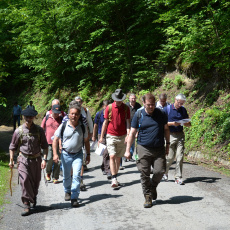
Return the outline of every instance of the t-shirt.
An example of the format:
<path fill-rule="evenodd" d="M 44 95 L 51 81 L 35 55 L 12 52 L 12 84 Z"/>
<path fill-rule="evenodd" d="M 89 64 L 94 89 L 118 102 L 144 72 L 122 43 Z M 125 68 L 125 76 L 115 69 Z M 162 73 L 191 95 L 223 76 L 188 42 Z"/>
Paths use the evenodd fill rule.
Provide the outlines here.
<path fill-rule="evenodd" d="M 130 119 L 130 111 L 128 107 L 125 113 L 125 107 L 126 106 L 123 102 L 119 108 L 114 101 L 112 104 L 111 116 L 111 120 L 108 125 L 107 131 L 107 135 L 108 134 L 115 136 L 122 136 L 127 134 L 126 123 L 126 119 Z M 107 106 L 105 110 L 104 118 L 107 119 L 109 119 L 109 106 Z"/>
<path fill-rule="evenodd" d="M 133 128 L 139 129 L 138 137 L 137 139 L 137 143 L 143 146 L 155 148 L 153 147 L 163 147 L 164 145 L 164 127 L 167 123 L 168 119 L 166 113 L 162 111 L 158 108 L 155 108 L 152 115 L 147 114 L 144 108 L 143 110 L 142 108 L 141 113 L 142 113 L 139 119 L 137 117 L 137 111 L 135 114 L 132 121 L 131 126 Z M 140 122 L 141 126 L 139 127 Z"/>
<path fill-rule="evenodd" d="M 53 135 L 54 137 L 54 133 L 62 122 L 62 120 L 60 116 L 56 119 L 53 118 L 51 114 L 46 121 L 46 117 L 44 117 L 42 121 L 41 126 L 45 131 L 45 133 L 47 140 L 48 144 L 52 144 L 53 142 L 51 138 Z"/>
<path fill-rule="evenodd" d="M 171 105 L 164 108 L 164 110 L 168 116 L 168 122 L 169 122 L 179 121 L 180 120 L 189 118 L 187 111 L 185 108 L 185 107 L 182 106 L 178 109 L 175 108 L 173 103 L 172 105 L 171 103 Z M 179 125 L 181 126 L 169 126 L 170 132 L 182 132 L 183 130 L 183 126 Z"/>
<path fill-rule="evenodd" d="M 129 102 L 127 102 L 126 105 L 129 106 L 130 110 L 130 120 L 132 121 L 134 115 L 136 111 L 140 108 L 141 108 L 141 105 L 137 102 L 136 102 L 134 107 L 131 106 Z"/>
<path fill-rule="evenodd" d="M 102 111 L 97 112 L 94 120 L 94 123 L 98 125 L 98 134 L 101 134 L 102 127 L 104 120 L 104 110 L 100 110 Z M 99 116 L 100 114 L 100 118 Z"/>
<path fill-rule="evenodd" d="M 81 122 L 79 120 L 77 127 L 73 128 L 70 124 L 68 120 L 65 129 L 63 133 L 62 147 L 66 152 L 71 153 L 77 153 L 82 150 L 83 144 L 83 131 L 81 126 Z M 54 135 L 57 137 L 61 138 L 61 133 L 62 125 L 64 124 L 61 124 L 55 132 Z M 88 133 L 86 125 L 85 127 L 85 131 L 84 138 L 86 138 L 88 137 Z"/>

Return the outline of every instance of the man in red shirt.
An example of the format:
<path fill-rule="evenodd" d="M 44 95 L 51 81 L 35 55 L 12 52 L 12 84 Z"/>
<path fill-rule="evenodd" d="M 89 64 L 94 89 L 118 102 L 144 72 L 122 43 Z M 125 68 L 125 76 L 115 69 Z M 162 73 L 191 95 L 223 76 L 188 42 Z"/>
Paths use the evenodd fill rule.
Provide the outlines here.
<path fill-rule="evenodd" d="M 110 166 L 112 177 L 112 183 L 110 187 L 115 188 L 119 186 L 119 182 L 117 180 L 117 174 L 119 169 L 121 157 L 123 157 L 125 152 L 126 146 L 125 144 L 130 131 L 130 110 L 128 106 L 123 103 L 123 101 L 126 97 L 126 94 L 122 93 L 122 89 L 116 89 L 115 93 L 112 94 L 113 103 L 106 107 L 104 117 L 105 119 L 102 128 L 101 137 L 98 142 L 102 143 L 104 135 L 107 129 L 106 141 L 107 139 L 107 149 L 109 153 L 110 157 Z"/>
<path fill-rule="evenodd" d="M 46 169 L 47 176 L 46 177 L 47 181 L 51 181 L 51 177 L 53 162 L 53 153 L 52 146 L 53 140 L 50 138 L 54 136 L 54 133 L 62 122 L 62 117 L 58 115 L 62 114 L 61 113 L 60 105 L 55 104 L 55 105 L 52 106 L 52 113 L 45 116 L 41 124 L 41 127 L 44 129 L 47 141 L 49 145 L 48 150 L 47 162 Z M 60 164 L 58 163 L 54 163 L 53 173 L 52 178 L 53 176 L 53 183 L 56 184 L 58 183 L 60 168 Z"/>

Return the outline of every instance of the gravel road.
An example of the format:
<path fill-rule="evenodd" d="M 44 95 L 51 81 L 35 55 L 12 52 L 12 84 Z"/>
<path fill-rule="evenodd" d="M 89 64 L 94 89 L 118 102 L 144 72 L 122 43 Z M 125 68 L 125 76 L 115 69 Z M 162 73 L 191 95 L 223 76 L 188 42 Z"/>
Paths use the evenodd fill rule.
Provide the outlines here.
<path fill-rule="evenodd" d="M 172 165 L 169 174 L 169 181 L 160 183 L 158 187 L 158 197 L 157 204 L 149 209 L 143 209 L 144 198 L 142 192 L 140 181 L 140 176 L 135 164 L 130 162 L 124 162 L 125 169 L 120 171 L 118 179 L 123 185 L 120 189 L 114 190 L 110 187 L 110 183 L 100 170 L 101 158 L 92 151 L 91 158 L 91 162 L 89 166 L 89 171 L 85 173 L 84 180 L 87 186 L 87 191 L 81 193 L 79 199 L 80 207 L 76 208 L 70 208 L 70 202 L 64 202 L 64 193 L 62 183 L 57 184 L 49 183 L 47 187 L 42 179 L 38 197 L 38 204 L 30 216 L 25 217 L 21 217 L 22 205 L 20 198 L 21 193 L 20 187 L 17 183 L 17 171 L 14 169 L 13 194 L 12 198 L 9 193 L 5 198 L 10 202 L 5 207 L 3 214 L 0 214 L 0 230 L 13 230 L 32 229 L 36 230 L 45 229 L 85 229 L 89 230 L 110 229 L 144 229 L 148 230 L 159 229 L 205 229 L 212 230 L 217 229 L 230 230 L 230 178 L 196 165 L 184 162 L 184 173 L 185 185 L 178 185 L 174 183 L 173 176 L 175 165 Z M 2 132 L 0 132 L 0 145 L 3 149 Z M 4 131 L 4 135 L 10 137 L 13 133 Z M 5 145 L 9 138 L 4 138 Z"/>

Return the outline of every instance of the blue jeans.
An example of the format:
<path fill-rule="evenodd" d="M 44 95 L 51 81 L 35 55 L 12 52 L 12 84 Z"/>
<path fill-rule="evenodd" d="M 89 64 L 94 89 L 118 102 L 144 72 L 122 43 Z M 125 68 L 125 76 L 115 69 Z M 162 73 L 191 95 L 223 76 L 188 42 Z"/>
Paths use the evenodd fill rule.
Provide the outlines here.
<path fill-rule="evenodd" d="M 82 150 L 75 154 L 70 154 L 63 150 L 62 149 L 61 159 L 62 163 L 63 177 L 63 184 L 65 193 L 71 193 L 71 199 L 77 199 L 80 193 L 80 185 L 81 179 L 80 175 L 83 159 L 83 154 Z M 73 167 L 73 171 L 72 182 L 71 181 L 71 170 Z"/>

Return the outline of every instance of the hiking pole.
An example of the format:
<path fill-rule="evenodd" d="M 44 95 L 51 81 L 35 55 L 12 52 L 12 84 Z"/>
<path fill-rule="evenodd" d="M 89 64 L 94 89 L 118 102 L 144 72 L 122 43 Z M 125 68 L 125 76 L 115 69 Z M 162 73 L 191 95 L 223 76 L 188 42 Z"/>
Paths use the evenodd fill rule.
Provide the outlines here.
<path fill-rule="evenodd" d="M 13 172 L 13 168 L 11 168 L 11 172 L 10 183 L 10 187 L 11 197 L 12 195 L 12 182 Z M 10 160 L 10 164 L 13 165 L 13 160 Z"/>

